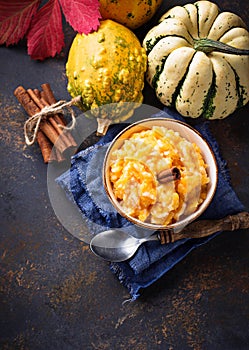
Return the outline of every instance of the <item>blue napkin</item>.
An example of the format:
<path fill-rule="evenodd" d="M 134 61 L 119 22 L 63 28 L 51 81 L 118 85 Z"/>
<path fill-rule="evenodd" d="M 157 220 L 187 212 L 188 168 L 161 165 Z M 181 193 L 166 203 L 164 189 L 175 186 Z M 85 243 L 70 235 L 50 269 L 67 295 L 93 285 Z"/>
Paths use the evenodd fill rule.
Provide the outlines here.
<path fill-rule="evenodd" d="M 102 170 L 103 160 L 108 146 L 112 139 L 128 125 L 124 123 L 111 125 L 106 135 L 98 142 L 94 145 L 78 153 L 72 157 L 71 164 L 71 168 L 55 180 L 65 190 L 70 200 L 74 201 L 81 212 L 83 220 L 87 223 L 89 230 L 93 235 L 110 228 L 123 227 L 135 236 L 139 237 L 148 235 L 148 232 L 135 226 L 117 213 L 111 204 L 104 190 L 102 180 Z M 147 242 L 141 246 L 133 257 L 127 261 L 120 263 L 110 263 L 110 270 L 116 275 L 121 283 L 128 289 L 133 301 L 140 295 L 142 289 L 148 287 L 157 280 L 190 253 L 194 249 L 204 244 L 221 232 L 217 232 L 211 236 L 199 239 L 183 239 L 170 244 L 162 245 L 157 241 L 151 241 Z M 219 174 L 217 189 L 211 204 L 202 215 L 199 219 L 217 219 L 243 211 L 245 208 L 239 200 L 230 183 L 230 179 L 225 160 L 220 155 L 218 144 L 209 131 L 209 121 L 201 121 L 195 125 L 195 129 L 199 131 L 213 149 L 217 161 Z M 186 122 L 179 114 L 169 109 L 166 109 L 151 117 L 166 117 L 181 120 Z"/>

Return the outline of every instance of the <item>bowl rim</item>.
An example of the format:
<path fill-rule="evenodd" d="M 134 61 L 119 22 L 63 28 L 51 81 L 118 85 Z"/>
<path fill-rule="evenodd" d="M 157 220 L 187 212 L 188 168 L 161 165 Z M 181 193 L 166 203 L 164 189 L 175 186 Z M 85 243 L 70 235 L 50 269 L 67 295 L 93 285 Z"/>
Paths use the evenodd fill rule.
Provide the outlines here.
<path fill-rule="evenodd" d="M 205 211 L 212 201 L 216 191 L 218 182 L 218 166 L 216 158 L 213 150 L 210 145 L 205 138 L 200 132 L 190 125 L 183 121 L 175 119 L 164 117 L 153 117 L 149 118 L 146 118 L 130 124 L 117 134 L 110 143 L 105 154 L 102 169 L 102 178 L 105 191 L 111 203 L 118 213 L 132 223 L 140 227 L 154 231 L 159 230 L 168 230 L 178 232 L 182 230 L 186 225 L 195 220 Z M 196 211 L 191 214 L 183 219 L 174 223 L 167 225 L 162 225 L 143 222 L 125 213 L 119 205 L 117 199 L 110 193 L 108 185 L 108 179 L 107 179 L 109 172 L 107 172 L 108 160 L 111 154 L 113 148 L 120 137 L 129 130 L 141 124 L 156 121 L 168 122 L 173 123 L 181 125 L 185 128 L 189 129 L 193 134 L 197 135 L 201 141 L 207 148 L 210 154 L 213 163 L 212 165 L 215 170 L 215 175 L 210 186 L 207 197 L 205 199 L 202 204 L 198 207 Z M 179 132 L 182 137 L 181 133 Z"/>

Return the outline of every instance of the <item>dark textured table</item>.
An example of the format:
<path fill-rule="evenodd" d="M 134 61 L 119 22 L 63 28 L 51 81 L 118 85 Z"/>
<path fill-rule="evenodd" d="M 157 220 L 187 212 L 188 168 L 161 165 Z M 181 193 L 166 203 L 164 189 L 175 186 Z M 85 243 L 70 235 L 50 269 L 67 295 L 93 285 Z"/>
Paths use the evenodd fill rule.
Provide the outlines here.
<path fill-rule="evenodd" d="M 0 163 L 1 174 L 0 195 L 1 230 L 0 241 L 0 306 L 0 349 L 59 349 L 63 350 L 78 349 L 133 349 L 140 350 L 171 349 L 217 349 L 236 350 L 249 348 L 249 230 L 240 230 L 233 232 L 225 232 L 192 253 L 157 282 L 143 292 L 136 302 L 121 304 L 130 297 L 126 290 L 109 270 L 108 263 L 97 258 L 89 250 L 88 246 L 70 234 L 57 219 L 50 202 L 47 189 L 47 166 L 43 162 L 38 146 L 25 147 L 23 132 L 23 123 L 26 116 L 13 94 L 14 89 L 19 85 L 38 89 L 42 83 L 50 82 L 57 99 L 69 99 L 66 87 L 65 65 L 68 51 L 75 32 L 65 24 L 66 47 L 59 57 L 40 62 L 32 61 L 28 55 L 25 42 L 9 48 L 0 47 L 0 147 L 1 152 Z M 233 186 L 248 211 L 249 207 L 249 163 L 248 159 L 249 145 L 249 104 L 225 120 L 211 122 L 211 129 L 218 141 L 223 157 L 227 160 Z M 249 2 L 233 1 L 217 1 L 222 10 L 229 10 L 239 14 L 249 26 Z M 185 1 L 165 1 L 154 20 L 136 32 L 141 39 L 146 31 L 166 9 Z M 160 107 L 147 84 L 144 92 L 145 103 Z"/>

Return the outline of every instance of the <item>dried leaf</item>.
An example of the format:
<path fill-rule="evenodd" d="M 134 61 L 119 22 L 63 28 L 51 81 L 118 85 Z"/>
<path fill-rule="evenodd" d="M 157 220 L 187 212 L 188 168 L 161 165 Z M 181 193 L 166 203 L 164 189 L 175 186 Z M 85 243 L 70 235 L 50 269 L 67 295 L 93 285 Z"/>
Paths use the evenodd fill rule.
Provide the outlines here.
<path fill-rule="evenodd" d="M 40 2 L 40 0 L 22 0 L 24 1 L 16 0 L 8 0 L 8 4 L 6 4 L 6 0 L 0 0 L 0 44 L 6 44 L 7 47 L 12 44 L 16 44 L 18 41 L 24 37 L 30 25 L 33 16 L 36 12 Z"/>
<path fill-rule="evenodd" d="M 64 45 L 64 36 L 63 32 L 60 6 L 58 0 L 49 0 L 37 13 L 34 17 L 31 23 L 31 28 L 29 32 L 27 37 L 28 41 L 28 53 L 33 59 L 42 60 L 47 57 L 53 57 L 62 50 L 62 48 Z"/>
<path fill-rule="evenodd" d="M 99 0 L 59 0 L 63 10 L 66 19 L 76 32 L 87 34 L 94 30 L 98 30 L 97 29 L 99 25 L 99 20 L 101 17 L 99 10 Z"/>

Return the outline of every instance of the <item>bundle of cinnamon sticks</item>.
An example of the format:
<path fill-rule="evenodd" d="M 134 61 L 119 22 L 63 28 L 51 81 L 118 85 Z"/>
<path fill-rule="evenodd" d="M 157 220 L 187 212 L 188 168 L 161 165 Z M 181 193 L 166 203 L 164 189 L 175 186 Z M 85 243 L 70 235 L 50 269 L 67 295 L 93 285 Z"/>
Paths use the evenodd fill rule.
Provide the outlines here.
<path fill-rule="evenodd" d="M 69 130 L 62 130 L 67 124 L 63 115 L 61 114 L 54 114 L 56 115 L 49 116 L 41 121 L 39 125 L 39 129 L 37 133 L 36 138 L 41 150 L 44 162 L 46 163 L 55 162 L 61 162 L 66 160 L 68 156 L 72 156 L 77 148 L 77 144 Z M 20 85 L 15 89 L 14 94 L 17 99 L 27 113 L 30 118 L 40 112 L 44 107 L 53 105 L 56 101 L 52 90 L 49 84 L 47 83 L 41 85 L 42 90 L 36 89 L 26 89 Z"/>

